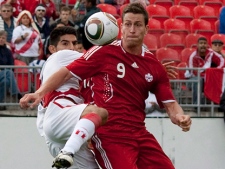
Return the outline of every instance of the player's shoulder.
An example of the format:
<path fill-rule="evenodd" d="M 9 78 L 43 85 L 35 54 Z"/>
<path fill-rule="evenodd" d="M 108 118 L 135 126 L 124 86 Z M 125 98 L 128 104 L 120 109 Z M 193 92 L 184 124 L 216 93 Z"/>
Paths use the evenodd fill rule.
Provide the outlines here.
<path fill-rule="evenodd" d="M 83 54 L 73 50 L 70 50 L 64 49 L 66 50 L 61 50 L 53 54 L 59 55 L 63 55 L 61 54 L 68 55 L 81 55 Z"/>

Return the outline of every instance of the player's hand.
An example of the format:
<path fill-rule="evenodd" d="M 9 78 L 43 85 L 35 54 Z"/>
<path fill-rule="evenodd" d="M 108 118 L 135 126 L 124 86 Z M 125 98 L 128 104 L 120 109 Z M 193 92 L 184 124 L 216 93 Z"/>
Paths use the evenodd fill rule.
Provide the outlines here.
<path fill-rule="evenodd" d="M 189 115 L 180 114 L 176 114 L 175 118 L 176 120 L 176 124 L 183 129 L 181 130 L 185 132 L 189 131 L 192 123 L 192 121 Z"/>
<path fill-rule="evenodd" d="M 178 68 L 172 65 L 174 62 L 175 61 L 170 61 L 172 62 L 167 62 L 162 64 L 165 68 L 167 72 L 168 77 L 171 78 L 176 78 L 178 74 L 176 71 L 177 69 Z"/>
<path fill-rule="evenodd" d="M 30 108 L 32 109 L 38 105 L 41 101 L 41 97 L 36 93 L 32 93 L 28 94 L 25 94 L 20 100 L 20 106 L 22 109 L 26 109 Z"/>

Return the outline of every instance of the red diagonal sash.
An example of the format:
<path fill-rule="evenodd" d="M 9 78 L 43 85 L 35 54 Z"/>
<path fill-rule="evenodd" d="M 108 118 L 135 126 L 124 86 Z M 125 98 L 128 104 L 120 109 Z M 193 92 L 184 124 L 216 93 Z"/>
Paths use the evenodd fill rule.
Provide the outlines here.
<path fill-rule="evenodd" d="M 34 39 L 37 37 L 37 33 L 34 31 L 33 31 L 29 39 L 27 40 L 26 44 L 23 44 L 25 45 L 20 48 L 22 49 L 16 50 L 14 51 L 19 54 L 20 53 L 24 53 L 25 52 L 32 46 L 33 40 Z"/>

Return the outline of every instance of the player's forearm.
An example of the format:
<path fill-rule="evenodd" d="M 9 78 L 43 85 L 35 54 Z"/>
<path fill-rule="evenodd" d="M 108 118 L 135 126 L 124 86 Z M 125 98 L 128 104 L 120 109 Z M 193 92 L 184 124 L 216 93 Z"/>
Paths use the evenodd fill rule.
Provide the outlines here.
<path fill-rule="evenodd" d="M 164 103 L 164 108 L 165 106 L 166 111 L 169 116 L 171 120 L 174 124 L 178 124 L 176 119 L 176 115 L 179 114 L 183 115 L 184 113 L 182 109 L 178 103 L 176 102 L 178 101 L 173 101 L 175 102 Z"/>
<path fill-rule="evenodd" d="M 62 68 L 58 71 L 49 77 L 47 81 L 41 85 L 41 87 L 34 93 L 38 93 L 41 98 L 43 98 L 46 93 L 47 95 L 47 93 L 57 89 L 58 88 L 62 85 L 72 77 L 72 75 L 67 68 L 64 67 Z"/>

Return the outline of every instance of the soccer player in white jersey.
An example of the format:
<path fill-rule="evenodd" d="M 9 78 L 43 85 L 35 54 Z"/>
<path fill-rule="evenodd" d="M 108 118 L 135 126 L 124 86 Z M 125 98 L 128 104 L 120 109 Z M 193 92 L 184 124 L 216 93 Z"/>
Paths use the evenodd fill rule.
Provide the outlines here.
<path fill-rule="evenodd" d="M 107 111 L 104 109 L 96 106 L 84 104 L 84 101 L 79 91 L 79 80 L 76 78 L 71 78 L 70 80 L 63 84 L 58 88 L 46 94 L 42 101 L 42 105 L 39 105 L 38 122 L 43 121 L 43 123 L 38 123 L 38 128 L 43 129 L 42 134 L 45 138 L 49 148 L 50 153 L 55 157 L 56 157 L 53 163 L 53 167 L 60 168 L 69 167 L 75 169 L 75 168 L 90 169 L 98 168 L 92 153 L 88 150 L 87 141 L 94 133 L 95 129 L 106 122 L 107 118 Z M 50 36 L 50 44 L 49 49 L 52 54 L 45 63 L 41 73 L 42 83 L 43 83 L 54 73 L 62 67 L 67 65 L 82 56 L 82 53 L 75 51 L 77 42 L 75 29 L 71 27 L 61 27 L 53 30 Z M 40 115 L 44 112 L 43 116 Z"/>
<path fill-rule="evenodd" d="M 32 107 L 37 105 L 46 93 L 59 87 L 62 83 L 66 82 L 74 76 L 81 80 L 92 77 L 93 86 L 92 84 L 93 99 L 96 105 L 100 107 L 106 108 L 109 114 L 108 121 L 97 129 L 92 139 L 94 146 L 97 160 L 103 169 L 163 169 L 174 169 L 173 164 L 163 151 L 159 144 L 153 135 L 147 131 L 144 123 L 145 117 L 145 100 L 148 96 L 149 91 L 155 94 L 159 105 L 162 107 L 164 106 L 168 115 L 173 123 L 181 128 L 185 132 L 190 130 L 191 124 L 191 119 L 189 115 L 185 115 L 182 109 L 173 96 L 168 77 L 165 70 L 161 64 L 151 52 L 142 46 L 144 36 L 148 31 L 148 15 L 143 6 L 139 3 L 130 3 L 123 11 L 121 29 L 123 36 L 122 41 L 117 41 L 105 46 L 96 46 L 87 51 L 83 56 L 67 66 L 62 68 L 48 79 L 35 93 L 27 94 L 19 101 L 22 108 Z"/>

